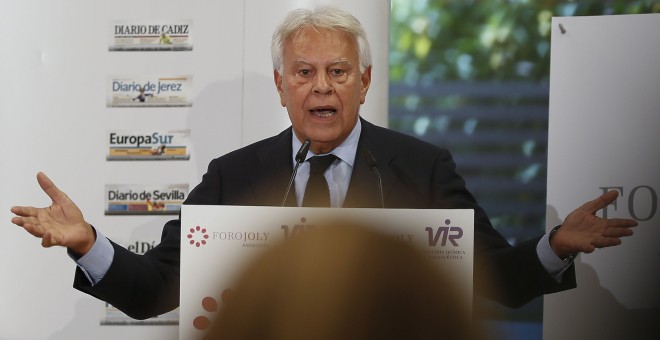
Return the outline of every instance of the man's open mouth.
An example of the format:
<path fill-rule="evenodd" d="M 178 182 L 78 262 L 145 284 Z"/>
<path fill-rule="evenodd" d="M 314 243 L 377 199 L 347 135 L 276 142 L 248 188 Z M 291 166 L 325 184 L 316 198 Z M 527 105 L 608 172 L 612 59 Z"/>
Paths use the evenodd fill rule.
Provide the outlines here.
<path fill-rule="evenodd" d="M 325 118 L 331 117 L 331 116 L 335 115 L 337 110 L 335 108 L 331 107 L 316 107 L 318 108 L 310 109 L 309 112 L 318 117 Z"/>

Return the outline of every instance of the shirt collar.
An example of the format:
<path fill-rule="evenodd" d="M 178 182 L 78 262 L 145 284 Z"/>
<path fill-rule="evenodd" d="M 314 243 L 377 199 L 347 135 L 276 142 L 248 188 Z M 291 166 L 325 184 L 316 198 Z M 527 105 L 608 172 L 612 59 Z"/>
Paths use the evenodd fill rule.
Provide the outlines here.
<path fill-rule="evenodd" d="M 340 145 L 336 147 L 330 152 L 327 154 L 332 154 L 336 156 L 344 162 L 353 167 L 357 150 L 359 139 L 361 132 L 361 122 L 359 117 L 355 126 L 349 135 Z M 296 163 L 295 156 L 302 145 L 294 133 L 292 133 L 292 160 L 294 167 Z M 310 150 L 307 155 L 306 160 L 316 155 Z"/>

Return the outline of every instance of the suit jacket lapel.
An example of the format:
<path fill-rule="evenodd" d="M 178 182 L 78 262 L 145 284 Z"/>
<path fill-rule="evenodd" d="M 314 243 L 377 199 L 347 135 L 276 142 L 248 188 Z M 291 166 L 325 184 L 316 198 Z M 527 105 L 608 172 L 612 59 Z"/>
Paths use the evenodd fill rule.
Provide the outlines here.
<path fill-rule="evenodd" d="M 378 180 L 376 174 L 369 167 L 368 163 L 363 155 L 364 150 L 369 150 L 375 159 L 381 176 L 385 203 L 387 208 L 388 197 L 396 178 L 390 170 L 389 164 L 395 158 L 396 154 L 393 150 L 382 143 L 377 143 L 377 139 L 374 135 L 376 127 L 372 124 L 362 119 L 361 118 L 362 128 L 350 183 L 346 198 L 344 203 L 344 207 L 363 207 L 380 208 L 381 206 Z"/>

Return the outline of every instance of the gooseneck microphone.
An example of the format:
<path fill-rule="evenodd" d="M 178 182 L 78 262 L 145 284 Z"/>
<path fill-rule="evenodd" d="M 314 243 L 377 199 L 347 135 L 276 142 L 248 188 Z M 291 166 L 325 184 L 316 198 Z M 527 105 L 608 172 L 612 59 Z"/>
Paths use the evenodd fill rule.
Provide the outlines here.
<path fill-rule="evenodd" d="M 377 178 L 379 189 L 381 208 L 385 208 L 384 201 L 383 189 L 381 176 L 378 169 L 376 160 L 375 159 L 369 150 L 365 148 L 363 148 L 362 153 L 363 156 L 366 160 L 369 167 L 375 174 Z"/>
<path fill-rule="evenodd" d="M 281 205 L 284 206 L 288 197 L 291 188 L 299 167 L 305 160 L 307 154 L 309 150 L 311 143 L 310 139 L 306 139 L 302 144 L 300 148 L 296 154 L 295 159 L 296 163 L 291 177 L 283 199 Z"/>

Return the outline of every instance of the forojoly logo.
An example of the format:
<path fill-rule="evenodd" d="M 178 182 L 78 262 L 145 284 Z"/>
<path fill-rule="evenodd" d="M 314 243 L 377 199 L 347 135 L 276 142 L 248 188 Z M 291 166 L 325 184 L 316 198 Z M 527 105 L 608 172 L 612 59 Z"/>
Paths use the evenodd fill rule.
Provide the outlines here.
<path fill-rule="evenodd" d="M 210 237 L 207 233 L 207 229 L 199 226 L 195 226 L 197 227 L 191 228 L 189 230 L 189 234 L 188 232 L 187 237 L 189 240 L 189 244 L 199 247 L 203 245 L 206 245 L 207 241 L 206 240 Z"/>

